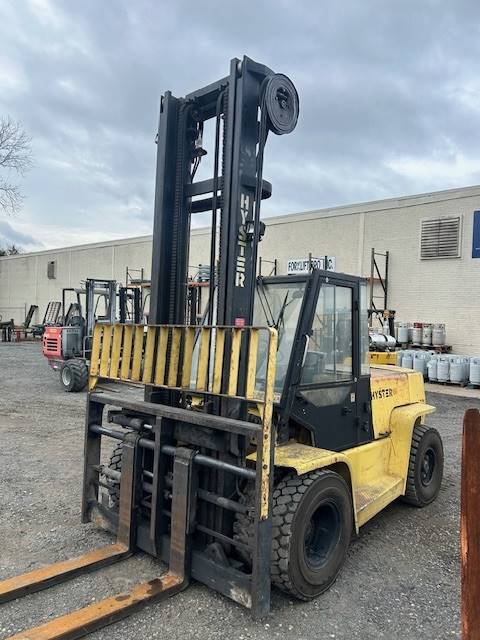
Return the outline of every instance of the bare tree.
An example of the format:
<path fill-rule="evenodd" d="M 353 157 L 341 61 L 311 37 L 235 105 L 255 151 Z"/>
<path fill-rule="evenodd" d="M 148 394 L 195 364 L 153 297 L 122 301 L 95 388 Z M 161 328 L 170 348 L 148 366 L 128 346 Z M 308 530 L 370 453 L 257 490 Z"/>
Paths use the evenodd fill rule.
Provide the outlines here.
<path fill-rule="evenodd" d="M 17 255 L 23 253 L 23 249 L 19 246 L 14 243 L 10 244 L 5 247 L 0 247 L 0 256 Z"/>
<path fill-rule="evenodd" d="M 32 167 L 31 146 L 31 139 L 25 131 L 20 123 L 13 120 L 9 116 L 0 118 L 0 169 L 5 170 L 4 177 L 0 174 L 0 209 L 7 213 L 15 213 L 19 211 L 23 202 L 24 197 L 18 184 L 11 179 L 12 172 L 22 176 Z"/>

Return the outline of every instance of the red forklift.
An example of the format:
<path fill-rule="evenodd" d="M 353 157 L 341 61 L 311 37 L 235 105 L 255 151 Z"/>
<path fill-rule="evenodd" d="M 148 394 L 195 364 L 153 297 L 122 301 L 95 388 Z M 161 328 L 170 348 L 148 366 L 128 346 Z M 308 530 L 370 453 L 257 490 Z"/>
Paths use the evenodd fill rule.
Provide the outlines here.
<path fill-rule="evenodd" d="M 116 321 L 116 308 L 117 284 L 115 280 L 87 279 L 83 288 L 63 288 L 62 293 L 62 326 L 46 326 L 43 336 L 43 353 L 51 367 L 56 371 L 60 371 L 60 381 L 64 390 L 68 392 L 76 392 L 81 391 L 86 387 L 88 379 L 88 367 L 91 350 L 94 326 L 97 322 L 111 323 Z M 74 301 L 67 305 L 67 294 L 73 294 Z"/>

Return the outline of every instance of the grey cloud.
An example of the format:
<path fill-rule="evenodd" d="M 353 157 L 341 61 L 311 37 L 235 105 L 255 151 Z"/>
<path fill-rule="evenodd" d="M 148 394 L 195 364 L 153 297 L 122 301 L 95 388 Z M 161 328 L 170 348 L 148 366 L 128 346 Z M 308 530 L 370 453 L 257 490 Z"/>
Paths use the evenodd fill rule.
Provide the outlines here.
<path fill-rule="evenodd" d="M 34 236 L 20 232 L 14 229 L 10 223 L 4 220 L 0 220 L 0 246 L 4 246 L 14 244 L 22 246 L 35 246 L 39 244 L 38 240 Z"/>
<path fill-rule="evenodd" d="M 113 231 L 127 235 L 150 232 L 152 220 L 155 161 L 154 139 L 160 95 L 168 88 L 180 96 L 227 73 L 229 58 L 246 54 L 293 78 L 300 94 L 301 112 L 298 128 L 287 138 L 270 138 L 266 153 L 265 176 L 273 181 L 274 194 L 263 210 L 269 215 L 480 182 L 480 156 L 475 134 L 480 124 L 480 83 L 478 79 L 480 5 L 472 0 L 387 3 L 381 0 L 322 3 L 311 0 L 228 3 L 217 0 L 201 3 L 179 0 L 169 3 L 150 0 L 73 3 L 63 0 L 52 3 L 52 15 L 31 5 L 0 0 L 0 33 L 3 55 L 23 72 L 24 90 L 5 92 L 0 85 L 0 111 L 21 119 L 34 137 L 36 168 L 27 176 L 24 218 L 34 227 L 36 223 L 98 230 L 100 240 Z M 471 169 L 463 175 L 432 174 L 421 179 L 398 166 L 406 158 L 412 164 L 435 160 L 453 168 L 458 157 L 466 157 Z"/>

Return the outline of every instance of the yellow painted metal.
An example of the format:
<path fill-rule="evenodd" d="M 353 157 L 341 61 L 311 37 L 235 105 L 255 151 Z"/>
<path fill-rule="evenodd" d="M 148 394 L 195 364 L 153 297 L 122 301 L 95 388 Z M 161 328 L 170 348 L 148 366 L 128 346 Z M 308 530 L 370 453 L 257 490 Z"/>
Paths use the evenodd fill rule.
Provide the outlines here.
<path fill-rule="evenodd" d="M 201 332 L 199 353 L 197 375 L 196 387 L 199 391 L 207 389 L 207 382 L 210 347 L 211 328 L 202 328 Z"/>
<path fill-rule="evenodd" d="M 434 406 L 421 402 L 416 402 L 406 406 L 398 407 L 393 410 L 391 414 L 392 434 L 392 446 L 390 454 L 389 467 L 393 473 L 403 477 L 403 494 L 406 484 L 406 475 L 405 471 L 408 467 L 411 440 L 414 426 L 419 421 L 422 425 L 425 421 L 425 417 L 436 410 Z"/>
<path fill-rule="evenodd" d="M 133 349 L 132 368 L 130 377 L 134 381 L 140 381 L 141 377 L 141 369 L 143 354 L 144 329 L 143 325 L 136 325 L 134 331 L 134 344 Z"/>
<path fill-rule="evenodd" d="M 342 462 L 349 463 L 343 452 L 334 452 L 330 450 L 318 448 L 292 441 L 275 448 L 275 466 L 291 468 L 295 469 L 299 476 L 317 469 L 332 465 L 338 462 Z M 254 459 L 252 455 L 248 458 Z"/>
<path fill-rule="evenodd" d="M 123 346 L 121 362 L 121 371 L 120 375 L 121 379 L 125 380 L 129 378 L 130 370 L 130 364 L 132 351 L 133 333 L 133 325 L 124 326 L 123 341 Z"/>
<path fill-rule="evenodd" d="M 371 384 L 372 416 L 375 438 L 384 437 L 390 433 L 391 427 L 391 412 L 395 407 L 408 405 L 414 402 L 425 402 L 425 396 L 422 373 L 398 367 L 376 365 L 371 367 Z"/>
<path fill-rule="evenodd" d="M 99 372 L 100 376 L 108 376 L 109 372 L 110 351 L 113 329 L 112 325 L 107 325 L 103 327 L 102 345 L 101 348 L 100 366 L 100 370 Z"/>
<path fill-rule="evenodd" d="M 195 344 L 195 329 L 192 327 L 186 327 L 185 330 L 183 355 L 181 387 L 188 387 L 190 384 L 192 365 L 193 351 Z"/>
<path fill-rule="evenodd" d="M 230 361 L 230 363 L 228 394 L 234 396 L 237 392 L 239 364 L 242 330 L 235 328 L 232 331 L 232 339 Z"/>
<path fill-rule="evenodd" d="M 250 333 L 249 340 L 248 368 L 247 373 L 246 396 L 248 398 L 254 398 L 256 375 L 259 338 L 259 333 L 257 329 L 253 329 Z"/>
<path fill-rule="evenodd" d="M 171 333 L 171 337 L 170 358 L 168 370 L 168 386 L 173 387 L 177 386 L 178 374 L 178 370 L 180 351 L 180 342 L 182 333 L 182 329 L 178 327 L 173 327 Z"/>
<path fill-rule="evenodd" d="M 155 325 L 103 324 L 96 327 L 94 337 L 94 349 L 92 355 L 90 385 L 92 389 L 99 378 L 154 385 L 187 391 L 247 399 L 264 407 L 264 390 L 255 390 L 255 381 L 260 331 L 267 337 L 267 347 L 271 353 L 272 335 L 268 327 L 206 327 L 171 325 Z M 244 343 L 249 344 L 246 365 L 245 391 L 238 396 L 238 379 L 241 347 Z M 226 332 L 232 337 L 229 352 L 225 353 Z M 209 381 L 210 354 L 214 354 L 211 380 Z M 192 381 L 192 373 L 195 369 L 196 378 Z M 222 392 L 223 380 L 227 390 Z"/>
<path fill-rule="evenodd" d="M 101 342 L 102 330 L 102 326 L 97 324 L 94 328 L 93 338 L 92 343 L 92 349 L 90 369 L 90 375 L 97 376 L 99 371 L 100 357 Z"/>
<path fill-rule="evenodd" d="M 155 385 L 161 386 L 165 384 L 166 360 L 167 349 L 168 341 L 168 327 L 160 327 L 159 332 L 157 350 L 157 356 L 154 380 Z"/>
<path fill-rule="evenodd" d="M 118 373 L 119 367 L 123 333 L 123 325 L 119 324 L 114 326 L 113 333 L 113 337 L 109 376 L 113 378 L 118 377 Z"/>
<path fill-rule="evenodd" d="M 223 364 L 224 353 L 225 337 L 225 329 L 217 328 L 215 330 L 215 352 L 214 361 L 213 384 L 212 390 L 214 394 L 219 394 L 221 391 Z"/>
<path fill-rule="evenodd" d="M 257 443 L 257 452 L 262 447 L 261 462 L 261 468 L 257 470 L 257 478 L 260 474 L 261 492 L 260 519 L 267 519 L 269 514 L 269 502 L 271 465 L 270 454 L 272 439 L 272 427 L 273 401 L 276 366 L 277 342 L 278 337 L 276 329 L 269 329 L 269 337 L 268 356 L 265 387 L 265 392 L 262 421 L 262 443 Z"/>
<path fill-rule="evenodd" d="M 144 360 L 142 378 L 142 382 L 148 384 L 152 382 L 153 372 L 153 366 L 155 354 L 156 332 L 157 331 L 155 326 L 149 326 L 147 329 L 147 335 L 144 354 Z"/>
<path fill-rule="evenodd" d="M 397 362 L 397 355 L 395 351 L 391 352 L 370 352 L 369 355 L 370 364 L 392 365 L 396 366 Z"/>

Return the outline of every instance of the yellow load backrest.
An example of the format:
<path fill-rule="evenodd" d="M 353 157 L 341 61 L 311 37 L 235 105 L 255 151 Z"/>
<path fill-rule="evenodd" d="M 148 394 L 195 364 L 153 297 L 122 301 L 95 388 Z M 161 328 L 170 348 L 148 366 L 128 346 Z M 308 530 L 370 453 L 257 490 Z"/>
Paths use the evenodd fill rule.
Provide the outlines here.
<path fill-rule="evenodd" d="M 277 337 L 276 329 L 260 327 L 223 327 L 164 325 L 96 324 L 94 331 L 90 368 L 89 389 L 94 389 L 99 379 L 130 382 L 165 388 L 230 397 L 262 402 L 269 382 L 268 378 L 273 375 L 274 380 Z M 246 380 L 239 380 L 240 359 L 242 351 L 247 355 Z M 264 378 L 263 384 L 259 385 L 259 378 Z"/>

